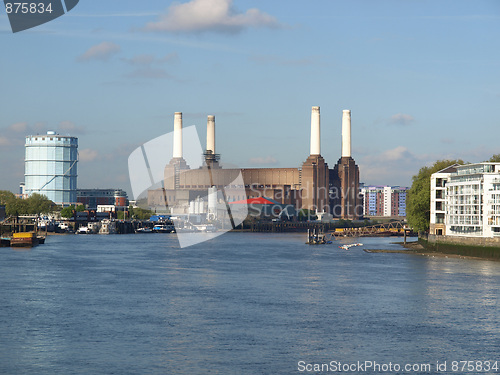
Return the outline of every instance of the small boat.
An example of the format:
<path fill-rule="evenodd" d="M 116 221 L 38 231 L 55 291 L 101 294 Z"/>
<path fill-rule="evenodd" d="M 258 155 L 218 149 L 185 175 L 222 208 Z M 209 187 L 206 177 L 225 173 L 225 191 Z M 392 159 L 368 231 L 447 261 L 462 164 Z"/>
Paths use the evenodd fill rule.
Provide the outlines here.
<path fill-rule="evenodd" d="M 99 231 L 100 227 L 99 223 L 88 223 L 88 225 L 79 227 L 76 233 L 79 234 L 97 234 Z"/>
<path fill-rule="evenodd" d="M 81 226 L 81 228 L 80 226 L 76 232 L 76 234 L 86 234 L 90 233 L 89 228 L 86 226 Z"/>
<path fill-rule="evenodd" d="M 340 246 L 338 247 L 344 250 L 349 250 L 351 247 L 362 246 L 364 245 L 361 243 L 356 243 L 352 244 L 348 244 Z"/>
<path fill-rule="evenodd" d="M 156 233 L 168 233 L 175 232 L 175 226 L 172 224 L 156 224 L 153 228 L 153 230 L 152 231 Z"/>
<path fill-rule="evenodd" d="M 142 228 L 137 228 L 135 231 L 135 233 L 139 233 L 137 234 L 144 233 L 153 233 L 153 230 L 151 228 L 147 227 L 140 227 Z"/>
<path fill-rule="evenodd" d="M 99 234 L 116 234 L 117 232 L 116 228 L 116 224 L 114 221 L 107 219 L 103 220 L 102 220 L 99 231 Z"/>
<path fill-rule="evenodd" d="M 203 224 L 199 225 L 193 225 L 193 226 L 197 231 L 202 232 L 215 232 L 217 231 L 217 227 L 215 225 L 211 224 Z"/>

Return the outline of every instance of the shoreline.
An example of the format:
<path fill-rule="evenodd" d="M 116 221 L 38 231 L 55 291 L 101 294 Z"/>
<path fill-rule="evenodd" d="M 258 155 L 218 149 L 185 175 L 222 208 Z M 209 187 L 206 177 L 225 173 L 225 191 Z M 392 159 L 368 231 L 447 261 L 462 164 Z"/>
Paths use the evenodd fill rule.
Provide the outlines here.
<path fill-rule="evenodd" d="M 365 249 L 364 251 L 368 253 L 389 253 L 408 254 L 422 256 L 443 258 L 462 259 L 477 260 L 500 261 L 499 259 L 486 257 L 480 257 L 463 255 L 432 251 L 426 250 L 422 244 L 417 241 L 413 241 L 406 244 L 406 245 L 402 242 L 394 243 L 400 245 L 407 250 L 373 250 Z"/>

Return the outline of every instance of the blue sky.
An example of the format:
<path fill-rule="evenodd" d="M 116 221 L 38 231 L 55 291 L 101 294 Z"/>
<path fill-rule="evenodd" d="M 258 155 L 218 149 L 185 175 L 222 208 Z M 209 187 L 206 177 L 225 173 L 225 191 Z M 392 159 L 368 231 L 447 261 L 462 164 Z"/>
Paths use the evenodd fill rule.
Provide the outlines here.
<path fill-rule="evenodd" d="M 332 168 L 340 156 L 342 109 L 352 109 L 353 157 L 360 166 L 361 180 L 367 184 L 409 185 L 420 167 L 441 158 L 460 158 L 473 162 L 485 160 L 500 150 L 496 136 L 500 125 L 500 47 L 500 2 L 493 0 L 376 1 L 340 0 L 186 0 L 178 1 L 80 0 L 79 5 L 62 17 L 33 29 L 12 34 L 5 11 L 0 11 L 0 189 L 16 190 L 23 178 L 24 136 L 54 130 L 79 137 L 79 188 L 123 188 L 129 191 L 127 158 L 138 145 L 173 130 L 173 112 L 183 111 L 185 126 L 196 125 L 203 145 L 205 140 L 206 115 L 216 115 L 217 150 L 225 161 L 244 167 L 298 167 L 308 157 L 311 106 L 321 106 L 322 154 Z"/>

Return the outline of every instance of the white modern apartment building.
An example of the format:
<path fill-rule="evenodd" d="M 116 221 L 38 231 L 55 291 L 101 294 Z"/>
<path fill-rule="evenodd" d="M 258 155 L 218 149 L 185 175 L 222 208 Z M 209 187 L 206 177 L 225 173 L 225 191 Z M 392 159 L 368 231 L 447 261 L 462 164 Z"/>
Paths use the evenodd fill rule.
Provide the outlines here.
<path fill-rule="evenodd" d="M 462 165 L 454 165 L 435 173 L 431 177 L 431 187 L 430 234 L 453 236 L 493 238 L 500 235 L 500 163 L 485 162 L 481 163 Z"/>

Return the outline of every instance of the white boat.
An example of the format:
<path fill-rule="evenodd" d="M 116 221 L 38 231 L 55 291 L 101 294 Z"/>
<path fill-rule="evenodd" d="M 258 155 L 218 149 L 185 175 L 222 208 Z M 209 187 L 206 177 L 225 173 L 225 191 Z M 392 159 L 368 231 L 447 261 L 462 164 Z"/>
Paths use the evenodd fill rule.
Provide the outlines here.
<path fill-rule="evenodd" d="M 193 226 L 197 231 L 204 232 L 215 232 L 217 231 L 217 227 L 215 225 L 211 224 L 202 224 L 198 225 L 193 225 Z"/>
<path fill-rule="evenodd" d="M 88 223 L 87 226 L 83 226 L 79 227 L 76 233 L 79 234 L 95 234 L 99 232 L 100 227 L 100 223 L 96 223 Z"/>
<path fill-rule="evenodd" d="M 345 250 L 349 250 L 351 247 L 362 246 L 364 245 L 361 243 L 355 243 L 353 244 L 348 244 L 340 246 L 338 247 Z"/>
<path fill-rule="evenodd" d="M 175 232 L 175 226 L 172 224 L 156 224 L 153 228 L 153 232 L 158 233 L 168 233 Z"/>
<path fill-rule="evenodd" d="M 76 234 L 89 234 L 90 232 L 89 233 L 89 228 L 86 226 L 81 226 L 81 228 L 80 226 L 76 232 Z"/>
<path fill-rule="evenodd" d="M 153 233 L 153 230 L 151 228 L 147 227 L 140 227 L 142 228 L 137 228 L 135 231 L 135 233 Z"/>
<path fill-rule="evenodd" d="M 117 233 L 116 228 L 116 224 L 114 221 L 107 219 L 101 221 L 100 229 L 99 230 L 99 234 L 115 234 Z"/>

